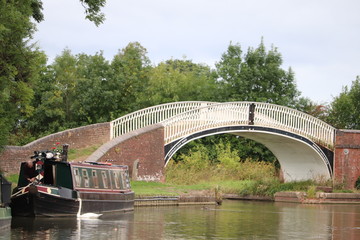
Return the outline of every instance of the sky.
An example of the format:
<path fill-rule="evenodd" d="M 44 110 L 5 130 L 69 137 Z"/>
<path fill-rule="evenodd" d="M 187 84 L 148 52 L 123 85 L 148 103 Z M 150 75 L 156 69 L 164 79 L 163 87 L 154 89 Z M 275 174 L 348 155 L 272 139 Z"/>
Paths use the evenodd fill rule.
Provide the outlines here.
<path fill-rule="evenodd" d="M 214 67 L 228 47 L 230 43 L 239 44 L 246 54 L 249 47 L 257 48 L 262 38 L 268 51 L 274 45 L 282 55 L 283 63 L 282 68 L 288 70 L 290 66 L 295 74 L 296 84 L 303 97 L 307 97 L 320 104 L 330 103 L 342 90 L 344 86 L 349 86 L 360 74 L 360 0 L 219 0 L 108 0 L 102 11 L 106 16 L 105 22 L 99 26 L 85 19 L 84 9 L 79 0 L 43 0 L 45 20 L 37 25 L 37 31 L 34 35 L 34 40 L 47 55 L 49 64 L 67 48 L 74 54 L 84 53 L 92 55 L 102 51 L 105 58 L 110 62 L 117 53 L 131 42 L 138 42 L 147 49 L 147 55 L 154 66 L 169 59 L 186 59 Z"/>

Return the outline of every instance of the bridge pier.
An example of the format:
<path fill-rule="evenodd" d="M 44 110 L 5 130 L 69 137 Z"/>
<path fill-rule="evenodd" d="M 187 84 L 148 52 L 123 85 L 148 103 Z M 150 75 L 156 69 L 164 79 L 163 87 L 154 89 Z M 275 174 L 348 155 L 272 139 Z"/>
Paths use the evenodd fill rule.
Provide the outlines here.
<path fill-rule="evenodd" d="M 341 184 L 350 189 L 355 187 L 355 183 L 360 176 L 360 130 L 337 130 L 336 135 L 335 145 L 334 166 L 334 184 Z"/>

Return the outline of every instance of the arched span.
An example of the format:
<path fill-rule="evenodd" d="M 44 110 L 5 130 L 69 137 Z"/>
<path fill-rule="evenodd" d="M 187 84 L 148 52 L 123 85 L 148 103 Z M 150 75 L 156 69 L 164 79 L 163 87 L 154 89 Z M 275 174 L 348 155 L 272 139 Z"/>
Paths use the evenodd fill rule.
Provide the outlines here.
<path fill-rule="evenodd" d="M 227 102 L 204 106 L 179 114 L 161 122 L 164 126 L 164 139 L 166 144 L 182 138 L 191 134 L 209 129 L 236 125 L 243 126 L 256 126 L 272 128 L 282 130 L 302 136 L 311 140 L 329 149 L 334 149 L 335 128 L 317 118 L 297 110 L 282 106 L 267 103 L 243 102 Z"/>
<path fill-rule="evenodd" d="M 293 181 L 313 179 L 330 179 L 332 175 L 333 163 L 332 152 L 324 148 L 320 147 L 315 143 L 309 139 L 293 133 L 282 130 L 267 127 L 251 126 L 228 126 L 226 127 L 212 128 L 189 135 L 165 145 L 165 166 L 170 158 L 184 145 L 193 140 L 207 136 L 225 133 L 230 133 L 254 140 L 266 146 L 277 158 L 281 165 L 285 181 Z"/>
<path fill-rule="evenodd" d="M 208 135 L 215 135 L 214 131 L 233 133 L 249 138 L 262 143 L 270 149 L 277 157 L 282 165 L 286 180 L 299 180 L 320 177 L 330 178 L 332 174 L 332 152 L 335 147 L 335 128 L 317 118 L 294 109 L 273 104 L 257 102 L 227 102 L 223 103 L 205 102 L 180 102 L 159 105 L 132 113 L 110 122 L 110 133 L 111 139 L 150 125 L 160 123 L 164 128 L 164 144 L 167 155 L 165 157 L 166 161 L 182 146 L 191 140 Z"/>

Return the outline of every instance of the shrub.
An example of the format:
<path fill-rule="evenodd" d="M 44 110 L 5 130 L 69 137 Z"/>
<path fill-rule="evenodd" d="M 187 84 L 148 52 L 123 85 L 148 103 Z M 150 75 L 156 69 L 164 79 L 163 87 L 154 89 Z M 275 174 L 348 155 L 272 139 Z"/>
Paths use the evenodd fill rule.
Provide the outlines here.
<path fill-rule="evenodd" d="M 359 176 L 355 183 L 355 188 L 359 190 L 360 188 L 360 176 Z"/>
<path fill-rule="evenodd" d="M 253 161 L 251 159 L 247 159 L 241 162 L 236 150 L 232 151 L 229 144 L 224 144 L 221 142 L 215 146 L 218 158 L 216 161 L 211 161 L 208 156 L 207 149 L 203 146 L 198 146 L 197 148 L 186 155 L 182 155 L 179 157 L 180 161 L 176 162 L 172 160 L 168 163 L 166 170 L 166 178 L 168 183 L 177 184 L 197 184 L 203 182 L 226 181 L 234 181 L 245 180 L 245 187 L 240 186 L 235 188 L 244 190 L 243 194 L 252 194 L 265 195 L 272 191 L 274 182 L 279 183 L 276 176 L 276 169 L 273 163 Z"/>

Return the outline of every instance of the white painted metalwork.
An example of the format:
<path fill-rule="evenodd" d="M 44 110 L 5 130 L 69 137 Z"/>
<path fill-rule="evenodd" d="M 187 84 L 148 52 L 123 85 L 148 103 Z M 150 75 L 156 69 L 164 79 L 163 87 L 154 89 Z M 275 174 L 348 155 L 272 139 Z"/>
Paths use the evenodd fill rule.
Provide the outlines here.
<path fill-rule="evenodd" d="M 222 103 L 201 107 L 175 116 L 162 122 L 164 126 L 164 134 L 165 144 L 172 142 L 178 139 L 207 129 L 230 126 L 249 125 L 249 109 L 251 102 L 230 102 L 228 103 Z M 335 128 L 320 120 L 312 116 L 288 107 L 265 103 L 253 103 L 256 105 L 254 115 L 254 126 L 268 127 L 290 132 L 307 138 L 317 143 L 332 149 L 334 146 Z"/>
<path fill-rule="evenodd" d="M 177 102 L 164 104 L 151 107 L 140 110 L 126 115 L 110 122 L 110 128 L 111 130 L 110 135 L 110 139 L 112 139 L 132 131 L 151 125 L 161 122 L 172 117 L 191 110 L 217 103 L 212 102 L 196 101 L 191 102 Z"/>
<path fill-rule="evenodd" d="M 153 124 L 160 123 L 164 124 L 164 134 L 165 144 L 169 143 L 188 135 L 208 129 L 222 127 L 230 126 L 249 125 L 249 108 L 252 102 L 230 102 L 226 103 L 204 102 L 176 102 L 156 106 L 148 108 L 126 115 L 111 122 L 111 139 L 115 138 L 121 135 Z M 314 117 L 299 111 L 286 107 L 272 104 L 255 102 L 254 122 L 254 126 L 268 127 L 290 132 L 307 138 L 317 143 L 332 149 L 334 146 L 335 128 L 320 120 Z"/>

